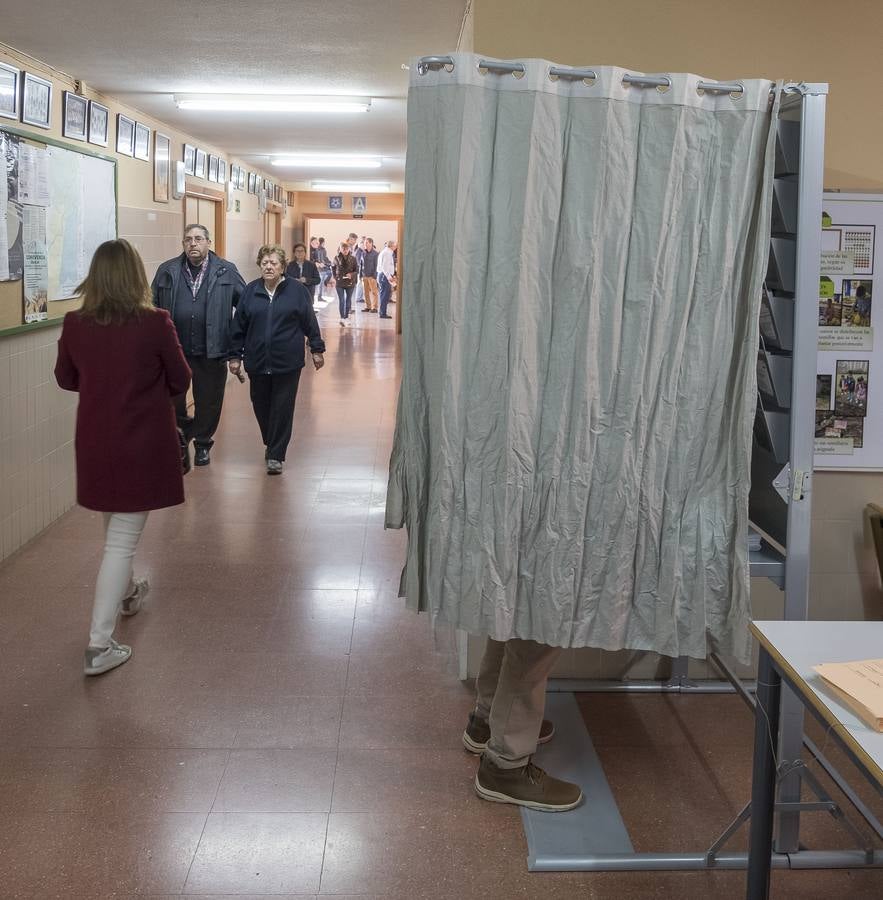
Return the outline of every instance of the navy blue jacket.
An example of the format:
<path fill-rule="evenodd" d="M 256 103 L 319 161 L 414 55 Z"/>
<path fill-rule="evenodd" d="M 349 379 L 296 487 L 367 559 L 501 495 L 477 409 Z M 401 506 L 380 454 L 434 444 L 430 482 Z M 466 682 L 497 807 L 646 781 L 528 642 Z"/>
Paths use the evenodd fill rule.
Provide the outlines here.
<path fill-rule="evenodd" d="M 309 288 L 319 284 L 320 280 L 320 275 L 317 267 L 311 260 L 304 260 L 302 275 L 298 275 L 298 264 L 293 261 L 288 264 L 285 272 L 286 276 L 295 279 L 302 277 L 306 278 L 305 286 Z"/>
<path fill-rule="evenodd" d="M 206 355 L 210 358 L 228 358 L 230 349 L 230 328 L 233 312 L 245 288 L 245 283 L 235 264 L 210 252 L 209 264 L 206 275 Z M 179 282 L 183 277 L 183 267 L 186 263 L 186 255 L 182 254 L 161 264 L 156 273 L 151 286 L 154 304 L 159 308 L 167 310 L 175 321 L 175 308 Z"/>
<path fill-rule="evenodd" d="M 247 285 L 237 307 L 231 332 L 231 358 L 243 358 L 246 371 L 250 374 L 284 374 L 294 372 L 305 365 L 305 339 L 309 340 L 312 353 L 324 353 L 325 347 L 313 308 L 311 294 L 304 285 L 290 278 L 285 278 L 278 284 L 272 302 L 261 278 Z"/>

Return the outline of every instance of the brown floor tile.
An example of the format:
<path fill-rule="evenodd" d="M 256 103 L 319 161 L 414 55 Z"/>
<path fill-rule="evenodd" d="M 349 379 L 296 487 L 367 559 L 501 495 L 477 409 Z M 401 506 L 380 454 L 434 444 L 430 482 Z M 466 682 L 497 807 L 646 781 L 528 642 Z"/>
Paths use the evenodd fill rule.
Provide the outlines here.
<path fill-rule="evenodd" d="M 83 750 L 60 749 L 44 750 L 29 748 L 25 750 L 0 751 L 0 810 L 7 816 L 14 816 L 17 810 L 27 809 L 31 812 L 79 812 L 119 821 L 125 818 L 166 813 L 209 813 L 227 763 L 228 751 L 111 749 Z"/>
<path fill-rule="evenodd" d="M 423 748 L 371 750 L 349 749 L 340 752 L 334 784 L 333 812 L 369 812 L 377 810 L 396 812 L 422 811 L 427 814 L 461 809 L 472 799 L 476 760 L 462 749 L 436 750 Z"/>
<path fill-rule="evenodd" d="M 430 892 L 452 891 L 454 882 L 452 832 L 447 822 L 437 815 L 400 811 L 330 814 L 320 894 L 356 893 L 361 891 L 388 896 L 423 896 Z"/>
<path fill-rule="evenodd" d="M 318 749 L 336 749 L 341 723 L 342 696 L 302 697 L 298 696 L 254 705 L 241 711 L 233 746 L 237 749 L 290 749 L 308 747 Z"/>
<path fill-rule="evenodd" d="M 207 817 L 203 814 L 170 814 L 101 820 L 88 813 L 40 813 L 27 811 L 13 819 L 8 818 L 0 824 L 0 844 L 3 848 L 3 892 L 6 897 L 39 900 L 115 892 L 149 894 L 180 893 Z"/>
<path fill-rule="evenodd" d="M 263 812 L 286 813 L 329 812 L 337 760 L 337 751 L 333 749 L 321 750 L 300 749 L 296 750 L 277 750 L 231 751 L 212 812 Z"/>
<path fill-rule="evenodd" d="M 184 894 L 287 893 L 316 893 L 319 886 L 328 817 L 324 814 L 211 813 L 208 818 L 184 888 Z"/>

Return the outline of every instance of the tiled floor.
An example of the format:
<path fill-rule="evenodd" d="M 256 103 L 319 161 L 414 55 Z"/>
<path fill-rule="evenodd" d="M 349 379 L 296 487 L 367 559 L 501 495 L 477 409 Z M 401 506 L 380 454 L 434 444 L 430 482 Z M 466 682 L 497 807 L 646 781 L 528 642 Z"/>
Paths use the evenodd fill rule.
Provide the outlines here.
<path fill-rule="evenodd" d="M 84 680 L 80 667 L 100 546 L 99 516 L 75 509 L 0 567 L 0 898 L 250 897 L 471 898 L 630 898 L 739 898 L 743 892 L 743 873 L 623 873 L 530 875 L 525 868 L 526 846 L 517 810 L 480 802 L 470 790 L 475 764 L 459 747 L 471 691 L 457 680 L 450 637 L 404 610 L 395 596 L 404 535 L 382 530 L 383 506 L 400 360 L 392 324 L 360 313 L 357 328 L 340 330 L 331 306 L 323 315 L 329 365 L 302 380 L 293 443 L 284 476 L 268 479 L 245 385 L 231 383 L 212 464 L 187 476 L 188 504 L 152 515 L 138 556 L 153 585 L 148 607 L 118 630 L 135 649 L 131 662 L 101 678 Z M 641 849 L 687 850 L 708 844 L 747 797 L 750 719 L 733 696 L 679 698 L 587 695 L 581 702 L 634 840 Z M 775 898 L 875 898 L 883 895 L 883 873 L 791 872 L 774 874 Z"/>

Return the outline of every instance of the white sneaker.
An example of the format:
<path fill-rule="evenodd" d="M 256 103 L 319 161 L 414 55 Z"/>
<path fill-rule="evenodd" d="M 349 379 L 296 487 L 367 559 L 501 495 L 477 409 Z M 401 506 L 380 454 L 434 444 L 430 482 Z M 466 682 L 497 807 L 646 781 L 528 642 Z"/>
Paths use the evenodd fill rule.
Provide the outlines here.
<path fill-rule="evenodd" d="M 273 459 L 268 459 L 266 463 L 267 475 L 278 475 L 282 473 L 283 469 L 283 462 Z"/>
<path fill-rule="evenodd" d="M 341 318 L 339 323 L 341 327 L 346 327 L 347 322 L 343 319 L 342 320 Z"/>
<path fill-rule="evenodd" d="M 88 647 L 84 655 L 84 674 L 88 676 L 101 674 L 119 666 L 126 662 L 130 658 L 132 651 L 130 646 L 121 644 L 111 639 L 109 647 L 104 649 Z"/>
<path fill-rule="evenodd" d="M 144 602 L 149 591 L 149 584 L 147 578 L 133 578 L 131 591 L 124 599 L 122 604 L 121 613 L 124 616 L 133 616 L 141 609 Z"/>

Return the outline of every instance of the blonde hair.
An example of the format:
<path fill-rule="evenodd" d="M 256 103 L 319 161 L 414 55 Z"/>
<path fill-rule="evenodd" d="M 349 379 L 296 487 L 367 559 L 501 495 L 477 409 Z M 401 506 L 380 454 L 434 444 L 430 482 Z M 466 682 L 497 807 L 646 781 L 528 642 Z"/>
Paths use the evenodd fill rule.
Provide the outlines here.
<path fill-rule="evenodd" d="M 264 256 L 272 255 L 276 255 L 280 261 L 284 270 L 288 261 L 286 253 L 283 247 L 277 244 L 268 244 L 260 247 L 257 254 L 256 262 L 259 267 Z"/>
<path fill-rule="evenodd" d="M 75 290 L 75 294 L 82 298 L 81 316 L 89 318 L 102 325 L 121 322 L 154 309 L 152 297 L 142 259 L 132 245 L 123 238 L 102 243 L 94 253 L 87 276 Z"/>

